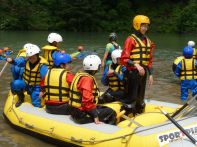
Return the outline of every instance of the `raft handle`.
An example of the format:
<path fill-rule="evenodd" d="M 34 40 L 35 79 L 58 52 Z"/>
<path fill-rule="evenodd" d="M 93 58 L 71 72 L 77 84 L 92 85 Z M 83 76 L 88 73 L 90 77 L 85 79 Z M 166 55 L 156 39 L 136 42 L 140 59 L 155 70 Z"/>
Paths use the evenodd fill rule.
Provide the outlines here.
<path fill-rule="evenodd" d="M 71 141 L 77 142 L 78 143 L 82 143 L 84 141 L 81 139 L 75 139 L 75 138 L 71 136 Z"/>
<path fill-rule="evenodd" d="M 26 123 L 23 124 L 28 128 L 31 129 L 35 128 L 34 127 L 34 126 Z"/>

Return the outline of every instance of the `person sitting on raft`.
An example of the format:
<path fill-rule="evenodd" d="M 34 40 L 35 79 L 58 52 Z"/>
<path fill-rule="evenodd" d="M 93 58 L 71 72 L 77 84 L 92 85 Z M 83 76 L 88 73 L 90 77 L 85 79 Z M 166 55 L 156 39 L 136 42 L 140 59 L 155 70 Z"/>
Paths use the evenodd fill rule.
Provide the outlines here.
<path fill-rule="evenodd" d="M 69 108 L 70 106 L 68 105 L 69 97 L 69 92 L 70 86 L 74 76 L 69 70 L 70 70 L 70 64 L 72 60 L 70 56 L 71 55 L 69 55 L 65 53 L 57 53 L 55 57 L 54 64 L 52 68 L 48 70 L 48 71 L 45 78 L 44 78 L 42 86 L 44 88 L 41 88 L 43 93 L 44 94 L 42 94 L 45 100 L 46 108 L 46 112 L 53 114 L 56 114 L 69 115 Z"/>
<path fill-rule="evenodd" d="M 125 97 L 125 79 L 124 74 L 126 70 L 126 67 L 120 64 L 120 59 L 122 51 L 123 50 L 117 49 L 113 51 L 111 55 L 112 59 L 112 64 L 109 65 L 105 67 L 104 73 L 103 73 L 101 81 L 105 86 L 109 86 L 109 87 L 100 98 L 99 96 L 99 103 L 106 103 L 116 101 L 123 101 L 123 100 Z"/>
<path fill-rule="evenodd" d="M 75 76 L 72 83 L 71 83 L 69 95 L 70 96 L 69 103 L 72 107 L 71 114 L 73 120 L 77 123 L 81 124 L 94 122 L 97 124 L 99 124 L 103 122 L 110 124 L 115 124 L 116 122 L 116 115 L 115 111 L 108 107 L 104 106 L 99 106 L 97 105 L 99 94 L 99 90 L 97 84 L 97 83 L 94 77 L 95 73 L 99 70 L 101 63 L 101 59 L 96 55 L 89 55 L 84 58 L 83 62 L 83 66 L 84 72 L 77 72 Z"/>
<path fill-rule="evenodd" d="M 197 93 L 197 63 L 196 59 L 192 58 L 193 56 L 193 48 L 190 46 L 186 46 L 185 48 L 184 46 L 183 53 L 184 59 L 181 60 L 178 64 L 175 71 L 176 76 L 180 78 L 181 82 L 181 100 L 185 103 L 187 101 L 188 95 L 188 90 L 190 89 L 192 92 L 192 96 L 195 96 Z"/>
<path fill-rule="evenodd" d="M 18 79 L 22 80 L 22 78 L 25 66 L 24 64 L 25 64 L 24 60 L 26 59 L 26 51 L 28 47 L 32 45 L 31 43 L 28 43 L 24 45 L 23 49 L 19 50 L 19 51 L 15 59 L 14 60 L 15 64 L 12 64 L 11 66 L 11 70 L 13 78 L 13 80 L 17 80 Z"/>
<path fill-rule="evenodd" d="M 20 79 L 14 80 L 11 84 L 11 90 L 13 94 L 17 94 L 18 98 L 18 100 L 15 105 L 17 107 L 19 107 L 24 101 L 24 91 L 26 90 L 29 95 L 30 95 L 33 106 L 37 107 L 41 107 L 41 102 L 40 95 L 41 89 L 40 85 L 41 81 L 46 74 L 48 70 L 48 66 L 47 68 L 48 63 L 43 57 L 39 56 L 40 48 L 36 45 L 32 44 L 27 48 L 26 52 L 27 60 L 21 58 L 20 63 L 20 65 L 24 65 L 25 68 L 23 74 L 22 80 Z M 7 62 L 8 62 L 15 65 L 17 64 L 15 59 L 9 58 L 7 58 Z"/>
<path fill-rule="evenodd" d="M 55 56 L 56 53 L 61 51 L 58 49 L 59 45 L 59 43 L 63 41 L 62 36 L 60 34 L 54 33 L 50 33 L 48 36 L 47 40 L 49 44 L 50 45 L 46 45 L 42 48 L 44 52 L 43 53 L 43 57 L 47 60 L 49 64 L 49 68 L 51 68 L 52 67 Z"/>

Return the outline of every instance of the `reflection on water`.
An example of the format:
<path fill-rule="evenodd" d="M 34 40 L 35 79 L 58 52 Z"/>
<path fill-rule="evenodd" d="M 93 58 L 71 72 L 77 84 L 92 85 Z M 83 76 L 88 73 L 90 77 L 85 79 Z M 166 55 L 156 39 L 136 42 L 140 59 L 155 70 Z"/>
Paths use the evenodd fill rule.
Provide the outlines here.
<path fill-rule="evenodd" d="M 172 62 L 176 56 L 181 55 L 181 51 L 184 46 L 188 40 L 192 40 L 195 36 L 184 36 L 168 34 L 161 35 L 159 34 L 151 34 L 150 37 L 156 42 L 156 47 L 154 55 L 155 56 L 153 64 L 154 66 L 154 84 L 151 88 L 147 86 L 146 95 L 147 98 L 165 101 L 177 103 L 181 103 L 179 97 L 180 94 L 179 89 L 179 79 L 174 76 L 171 69 Z M 105 46 L 108 40 L 108 33 L 72 33 L 62 32 L 61 34 L 63 37 L 64 41 L 61 45 L 61 49 L 66 49 L 67 54 L 76 51 L 78 45 L 84 45 L 86 50 L 96 51 L 102 59 L 104 51 Z M 49 32 L 0 32 L 0 37 L 1 41 L 0 43 L 0 47 L 8 46 L 12 48 L 17 54 L 17 50 L 21 49 L 24 44 L 28 42 L 34 43 L 40 46 L 44 46 L 46 43 L 46 38 Z M 39 145 L 44 146 L 52 146 L 40 140 L 30 136 L 24 134 L 13 129 L 0 117 L 0 146 L 5 146 L 9 147 L 18 146 L 35 146 Z M 10 90 L 9 84 L 12 78 L 9 67 L 11 65 L 8 65 L 5 70 L 3 74 L 0 78 L 0 111 L 2 114 L 3 110 L 4 103 L 6 99 L 9 88 Z M 77 60 L 72 63 L 73 65 L 73 71 L 75 72 L 82 69 L 82 60 Z M 102 72 L 98 72 L 96 76 L 98 83 L 102 92 L 107 88 L 103 86 L 100 81 Z M 121 46 L 122 46 L 127 34 L 119 34 L 118 39 Z M 0 71 L 6 62 L 0 61 Z"/>

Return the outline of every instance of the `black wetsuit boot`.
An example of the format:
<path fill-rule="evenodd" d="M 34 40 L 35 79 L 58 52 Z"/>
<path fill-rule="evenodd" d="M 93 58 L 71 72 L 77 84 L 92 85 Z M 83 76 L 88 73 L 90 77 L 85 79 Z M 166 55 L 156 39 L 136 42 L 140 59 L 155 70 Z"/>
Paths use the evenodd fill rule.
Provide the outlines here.
<path fill-rule="evenodd" d="M 22 92 L 16 92 L 17 96 L 18 96 L 18 100 L 15 105 L 17 107 L 19 107 L 24 101 L 24 93 Z"/>

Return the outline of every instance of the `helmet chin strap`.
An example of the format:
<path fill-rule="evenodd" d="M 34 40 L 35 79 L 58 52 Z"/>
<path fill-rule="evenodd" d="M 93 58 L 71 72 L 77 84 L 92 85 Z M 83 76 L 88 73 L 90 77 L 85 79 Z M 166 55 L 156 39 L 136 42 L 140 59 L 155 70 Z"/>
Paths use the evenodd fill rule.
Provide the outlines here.
<path fill-rule="evenodd" d="M 142 40 L 146 37 L 139 31 L 141 30 L 135 30 L 134 32 L 136 36 L 140 38 Z"/>
<path fill-rule="evenodd" d="M 86 72 L 93 76 L 93 74 L 94 76 L 97 71 L 98 70 L 96 70 L 85 70 L 85 72 Z"/>

